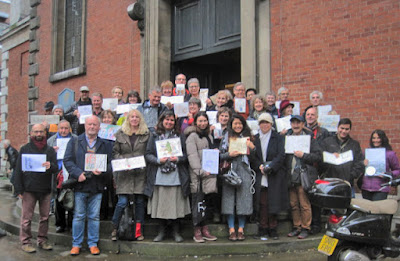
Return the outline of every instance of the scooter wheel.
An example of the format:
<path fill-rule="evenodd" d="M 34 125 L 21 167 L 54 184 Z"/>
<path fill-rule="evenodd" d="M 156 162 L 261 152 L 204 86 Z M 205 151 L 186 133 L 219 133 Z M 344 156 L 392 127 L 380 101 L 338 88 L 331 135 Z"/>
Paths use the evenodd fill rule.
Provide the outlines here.
<path fill-rule="evenodd" d="M 342 242 L 344 241 L 340 242 L 339 242 L 336 248 L 331 256 L 328 256 L 327 260 L 330 261 L 340 261 L 341 255 L 343 253 L 347 250 L 357 250 L 357 248 L 354 244 L 347 242 Z"/>

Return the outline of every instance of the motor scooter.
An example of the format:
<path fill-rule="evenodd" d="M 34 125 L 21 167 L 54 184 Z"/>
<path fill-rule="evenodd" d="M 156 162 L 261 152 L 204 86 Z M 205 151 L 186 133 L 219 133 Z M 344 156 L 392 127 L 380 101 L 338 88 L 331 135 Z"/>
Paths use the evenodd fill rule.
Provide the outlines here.
<path fill-rule="evenodd" d="M 332 213 L 329 218 L 327 226 L 327 230 L 318 247 L 318 251 L 328 255 L 327 261 L 348 260 L 356 261 L 379 260 L 389 257 L 394 258 L 400 256 L 400 240 L 392 237 L 391 230 L 392 217 L 397 211 L 398 205 L 397 201 L 393 199 L 389 199 L 377 201 L 371 201 L 364 199 L 351 199 L 351 187 L 348 182 L 340 179 L 332 178 L 327 178 L 316 181 L 309 193 L 311 203 L 322 208 L 332 209 Z M 380 186 L 396 186 L 400 184 L 400 178 L 393 180 L 391 175 L 383 173 L 377 173 L 371 169 L 367 168 L 364 175 L 384 177 L 390 179 L 390 181 Z"/>

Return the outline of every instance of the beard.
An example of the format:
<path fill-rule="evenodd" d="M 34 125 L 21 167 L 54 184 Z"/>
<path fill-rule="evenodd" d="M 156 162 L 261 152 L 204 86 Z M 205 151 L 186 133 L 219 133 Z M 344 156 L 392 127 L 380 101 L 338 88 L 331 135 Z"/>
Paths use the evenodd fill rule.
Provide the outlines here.
<path fill-rule="evenodd" d="M 33 138 L 37 141 L 41 141 L 45 138 L 42 136 L 36 136 Z"/>

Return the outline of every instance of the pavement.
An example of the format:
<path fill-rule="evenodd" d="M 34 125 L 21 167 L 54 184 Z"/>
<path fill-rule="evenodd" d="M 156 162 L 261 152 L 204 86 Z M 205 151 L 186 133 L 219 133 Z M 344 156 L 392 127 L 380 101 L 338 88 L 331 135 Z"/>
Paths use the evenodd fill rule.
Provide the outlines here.
<path fill-rule="evenodd" d="M 291 228 L 290 221 L 281 221 L 278 231 L 280 237 L 279 241 L 270 239 L 264 241 L 252 238 L 257 230 L 257 224 L 247 224 L 245 229 L 246 233 L 246 240 L 241 242 L 232 242 L 228 240 L 227 228 L 225 224 L 216 224 L 210 225 L 210 230 L 218 237 L 217 241 L 199 244 L 192 241 L 192 227 L 189 220 L 183 223 L 182 233 L 185 240 L 183 243 L 175 243 L 171 238 L 159 243 L 151 242 L 157 231 L 157 224 L 150 221 L 146 224 L 144 236 L 145 234 L 146 239 L 140 242 L 134 241 L 120 241 L 114 242 L 109 239 L 112 227 L 110 221 L 101 221 L 100 230 L 100 238 L 99 247 L 103 253 L 97 257 L 91 256 L 88 250 L 84 246 L 81 257 L 87 256 L 91 258 L 102 258 L 107 259 L 107 255 L 117 255 L 111 260 L 117 260 L 121 255 L 135 255 L 144 259 L 149 258 L 153 260 L 161 258 L 162 260 L 175 259 L 184 260 L 181 258 L 194 257 L 206 259 L 211 257 L 216 258 L 221 257 L 228 258 L 247 256 L 254 257 L 250 260 L 279 254 L 279 256 L 290 253 L 315 253 L 318 245 L 322 237 L 322 233 L 310 236 L 306 239 L 300 240 L 296 238 L 289 238 L 285 236 Z M 0 180 L 0 227 L 4 229 L 8 232 L 9 236 L 2 238 L 0 243 L 9 237 L 16 237 L 19 233 L 19 222 L 21 210 L 21 205 L 20 200 L 12 197 L 9 181 L 8 180 Z M 54 244 L 56 249 L 52 251 L 52 257 L 56 251 L 57 255 L 68 256 L 72 241 L 70 232 L 60 234 L 55 233 L 54 216 L 51 216 L 48 236 L 50 241 Z M 15 255 L 20 257 L 21 252 L 25 258 L 7 259 L 5 260 L 20 260 L 25 259 L 27 254 L 23 253 L 17 239 L 10 249 L 17 249 L 19 253 Z M 36 237 L 38 214 L 36 209 L 32 224 L 33 239 Z M 48 260 L 42 250 L 35 254 L 39 259 L 34 260 Z M 317 259 L 305 259 L 304 260 L 315 260 Z M 317 253 L 318 257 L 322 254 Z M 239 260 L 247 260 L 243 258 Z"/>

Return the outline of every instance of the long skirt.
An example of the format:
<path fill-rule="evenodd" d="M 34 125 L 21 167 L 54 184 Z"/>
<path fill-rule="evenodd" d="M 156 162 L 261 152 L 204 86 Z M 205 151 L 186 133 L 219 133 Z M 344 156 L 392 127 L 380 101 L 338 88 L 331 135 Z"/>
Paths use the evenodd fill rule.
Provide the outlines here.
<path fill-rule="evenodd" d="M 172 219 L 183 218 L 187 215 L 191 213 L 190 206 L 189 198 L 183 196 L 182 191 L 180 186 L 155 186 L 154 191 L 152 197 L 148 201 L 148 212 L 151 216 L 151 218 L 166 219 Z"/>

